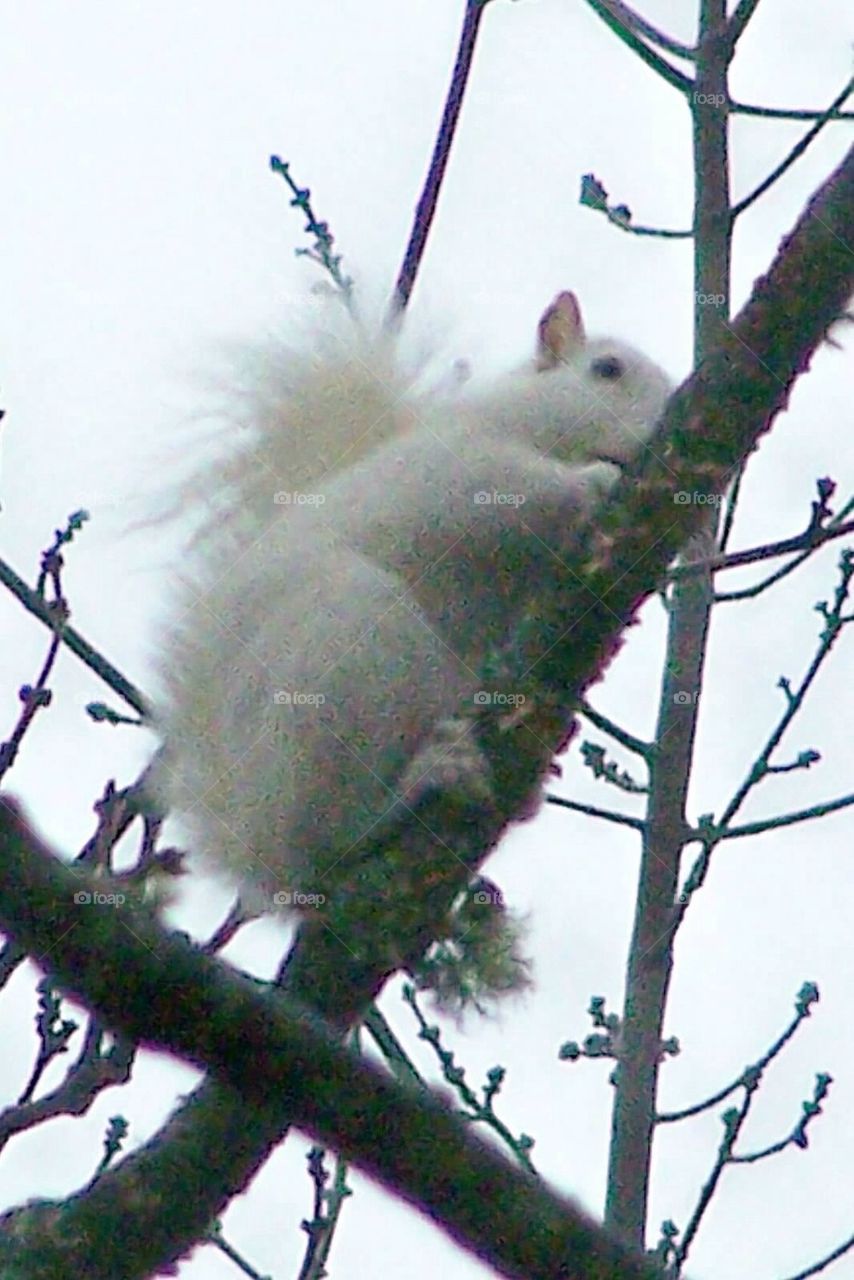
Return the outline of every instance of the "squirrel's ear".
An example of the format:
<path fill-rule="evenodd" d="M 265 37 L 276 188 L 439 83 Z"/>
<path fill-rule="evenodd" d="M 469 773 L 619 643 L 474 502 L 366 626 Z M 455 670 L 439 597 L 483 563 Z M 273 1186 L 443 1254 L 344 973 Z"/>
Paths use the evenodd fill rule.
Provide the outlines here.
<path fill-rule="evenodd" d="M 543 314 L 538 324 L 537 339 L 536 368 L 541 370 L 552 369 L 585 343 L 585 332 L 579 304 L 574 292 L 564 291 L 559 293 Z"/>

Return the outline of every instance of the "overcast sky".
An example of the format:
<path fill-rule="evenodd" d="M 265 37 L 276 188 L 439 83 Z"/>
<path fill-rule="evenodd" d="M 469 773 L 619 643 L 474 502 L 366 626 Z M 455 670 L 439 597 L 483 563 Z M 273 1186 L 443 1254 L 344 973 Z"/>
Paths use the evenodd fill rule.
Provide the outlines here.
<path fill-rule="evenodd" d="M 149 691 L 177 550 L 175 538 L 123 533 L 164 483 L 161 458 L 188 416 L 206 408 L 196 372 L 217 373 L 216 340 L 296 327 L 315 271 L 293 253 L 307 244 L 283 183 L 267 167 L 271 152 L 290 160 L 366 295 L 383 298 L 395 275 L 439 119 L 464 4 L 459 0 L 317 0 L 312 4 L 29 0 L 0 7 L 0 139 L 5 195 L 0 208 L 0 391 L 3 407 L 0 556 L 33 581 L 40 553 L 70 512 L 85 506 L 93 519 L 68 553 L 65 586 L 76 626 L 138 685 Z M 682 378 L 691 361 L 691 256 L 688 242 L 627 237 L 578 204 L 579 177 L 591 170 L 640 222 L 682 229 L 691 223 L 690 117 L 680 97 L 621 47 L 581 0 L 494 0 L 485 17 L 472 83 L 412 312 L 412 327 L 483 370 L 517 363 L 530 349 L 539 312 L 560 288 L 578 292 L 589 330 L 619 333 Z M 683 1107 L 713 1092 L 761 1054 L 788 1021 L 802 981 L 817 981 L 823 1001 L 766 1081 L 747 1132 L 747 1146 L 762 1146 L 791 1130 L 820 1070 L 836 1079 L 808 1149 L 727 1174 L 694 1251 L 690 1274 L 712 1280 L 789 1276 L 853 1232 L 854 1050 L 851 1034 L 852 817 L 845 814 L 723 847 L 680 939 L 666 1031 L 679 1036 L 684 1053 L 663 1071 L 662 1106 Z M 496 1062 L 509 1068 L 499 1110 L 513 1131 L 533 1134 L 539 1169 L 598 1214 L 602 1211 L 611 1102 L 607 1063 L 560 1064 L 559 1043 L 588 1034 L 587 1001 L 598 993 L 619 1009 L 639 858 L 632 833 L 552 809 L 506 841 L 487 866 L 513 905 L 530 914 L 537 992 L 492 1023 L 471 1019 L 447 1033 L 475 1088 Z M 812 606 L 836 588 L 837 544 L 754 604 L 721 606 L 714 617 L 689 817 L 723 810 L 781 710 L 779 675 L 798 680 L 813 656 L 820 621 Z M 833 476 L 841 502 L 854 492 L 854 337 L 842 330 L 845 351 L 822 350 L 749 470 L 734 546 L 796 534 L 807 522 L 816 477 Z M 82 709 L 92 699 L 118 700 L 67 652 L 56 670 L 54 706 L 40 717 L 6 786 L 22 798 L 42 832 L 70 857 L 92 831 L 92 805 L 109 777 L 128 784 L 151 754 L 152 734 L 91 724 Z M 852 14 L 846 0 L 763 0 L 733 68 L 732 91 L 745 102 L 823 108 L 851 73 Z M 131 1120 L 131 1145 L 149 1139 L 196 1077 L 168 1060 L 146 1055 L 128 1089 L 103 1093 L 88 1117 L 33 1130 L 7 1148 L 0 1166 L 0 1205 L 70 1193 L 92 1176 L 107 1118 L 120 1111 Z M 406 1209 L 355 1176 L 329 1269 L 336 1280 L 392 1276 L 465 1280 L 488 1273 Z M 844 636 L 780 753 L 781 763 L 814 746 L 822 764 L 765 783 L 742 816 L 755 819 L 852 792 L 853 633 Z M 260 1272 L 280 1280 L 297 1275 L 311 1203 L 302 1140 L 290 1139 L 226 1216 L 227 1235 Z M 837 124 L 737 228 L 733 304 L 737 310 L 813 190 L 850 145 L 851 127 Z M 660 603 L 652 601 L 593 702 L 643 737 L 652 735 L 665 629 Z M 650 1220 L 686 1222 L 721 1135 L 716 1113 L 658 1138 Z M 15 723 L 18 687 L 39 671 L 46 633 L 6 594 L 0 595 L 0 739 Z M 801 135 L 803 125 L 737 118 L 732 128 L 734 197 L 748 193 Z M 3 1027 L 21 1051 L 0 1054 L 0 1097 L 14 1101 L 32 1067 L 33 970 L 20 970 L 2 998 Z M 219 885 L 194 875 L 172 919 L 202 934 L 213 927 L 229 898 Z M 269 975 L 286 943 L 282 926 L 258 922 L 231 950 L 240 963 Z M 556 790 L 594 803 L 640 809 L 584 773 L 576 749 Z M 646 0 L 644 13 L 683 41 L 693 38 L 694 3 Z M 233 1265 L 208 1247 L 180 1268 L 186 1280 L 235 1277 Z M 435 1072 L 393 988 L 383 1005 L 419 1064 Z M 829 1274 L 854 1278 L 854 1252 Z M 728 588 L 756 579 L 753 571 L 726 578 Z M 623 767 L 636 763 L 608 744 Z"/>

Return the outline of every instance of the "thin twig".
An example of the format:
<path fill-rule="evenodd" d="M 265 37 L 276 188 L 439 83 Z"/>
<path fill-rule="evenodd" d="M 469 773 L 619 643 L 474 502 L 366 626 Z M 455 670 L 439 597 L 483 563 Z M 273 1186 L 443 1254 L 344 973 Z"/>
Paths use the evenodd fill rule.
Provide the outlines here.
<path fill-rule="evenodd" d="M 627 826 L 640 832 L 644 831 L 645 825 L 642 819 L 614 812 L 549 794 L 546 798 L 546 803 L 572 810 L 590 817 L 599 818 L 621 825 Z"/>
<path fill-rule="evenodd" d="M 668 577 L 674 580 L 704 571 L 716 571 L 740 567 L 793 552 L 810 551 L 838 537 L 854 532 L 854 520 L 836 523 L 837 518 L 823 528 L 809 531 L 759 547 L 679 565 L 670 571 Z M 847 514 L 854 506 L 854 501 L 850 501 L 839 515 Z"/>
<path fill-rule="evenodd" d="M 854 77 L 852 77 L 826 110 L 774 170 L 747 196 L 740 201 L 732 208 L 731 217 L 736 219 L 775 184 L 804 153 L 827 124 L 836 117 L 838 109 L 854 89 Z"/>
<path fill-rule="evenodd" d="M 503 1068 L 493 1068 L 488 1074 L 488 1084 L 483 1087 L 484 1099 L 483 1103 L 466 1082 L 464 1069 L 456 1063 L 453 1052 L 444 1048 L 441 1042 L 439 1028 L 428 1024 L 419 1006 L 415 987 L 406 983 L 403 994 L 419 1025 L 419 1037 L 431 1046 L 435 1053 L 445 1080 L 457 1093 L 465 1108 L 458 1113 L 468 1121 L 481 1123 L 493 1131 L 507 1146 L 522 1166 L 530 1173 L 536 1175 L 537 1171 L 530 1157 L 534 1142 L 528 1135 L 522 1134 L 517 1138 L 494 1111 L 493 1102 L 503 1082 L 505 1073 Z"/>
<path fill-rule="evenodd" d="M 854 793 L 832 801 L 821 803 L 802 810 L 780 815 L 771 819 L 761 820 L 735 827 L 727 827 L 716 832 L 715 838 L 721 840 L 741 838 L 760 834 L 796 824 L 843 810 L 854 805 Z"/>
<path fill-rule="evenodd" d="M 687 1258 L 690 1248 L 724 1170 L 732 1161 L 733 1148 L 744 1125 L 765 1070 L 793 1036 L 805 1018 L 810 1017 L 812 1005 L 819 999 L 818 989 L 811 983 L 805 983 L 798 994 L 795 1016 L 785 1030 L 757 1063 L 745 1070 L 742 1085 L 746 1093 L 740 1106 L 723 1113 L 724 1132 L 712 1170 L 700 1192 L 697 1204 L 685 1229 L 681 1242 L 676 1246 L 674 1255 L 678 1274 Z"/>
<path fill-rule="evenodd" d="M 854 1234 L 849 1239 L 838 1246 L 818 1261 L 796 1274 L 786 1278 L 786 1280 L 807 1280 L 823 1271 L 829 1266 L 854 1248 Z"/>
<path fill-rule="evenodd" d="M 651 42 L 668 52 L 687 60 L 693 60 L 695 56 L 695 48 L 669 36 L 640 15 L 621 0 L 601 0 L 602 5 L 625 30 Z"/>
<path fill-rule="evenodd" d="M 416 208 L 410 236 L 389 307 L 387 322 L 390 326 L 397 322 L 408 304 L 425 250 L 456 131 L 469 76 L 483 13 L 489 0 L 466 0 L 465 13 L 455 63 L 439 129 L 424 186 Z"/>
<path fill-rule="evenodd" d="M 675 68 L 666 60 L 652 50 L 630 27 L 623 24 L 614 14 L 608 0 L 587 0 L 589 7 L 596 13 L 615 35 L 643 61 L 669 84 L 687 96 L 693 91 L 694 81 Z"/>
<path fill-rule="evenodd" d="M 150 717 L 150 705 L 142 693 L 111 663 L 91 645 L 72 627 L 64 622 L 58 632 L 63 643 L 117 694 L 144 718 Z M 0 582 L 12 592 L 27 610 L 52 630 L 57 630 L 57 624 L 50 608 L 39 595 L 4 562 L 0 559 Z"/>
<path fill-rule="evenodd" d="M 429 1087 L 407 1054 L 401 1043 L 395 1035 L 386 1019 L 378 1007 L 374 1004 L 364 1016 L 363 1024 L 370 1034 L 386 1061 L 399 1079 L 405 1080 L 427 1091 Z"/>
<path fill-rule="evenodd" d="M 742 485 L 745 473 L 746 463 L 743 462 L 738 468 L 735 475 L 729 492 L 723 526 L 718 542 L 718 548 L 721 555 L 725 554 L 732 533 Z"/>
<path fill-rule="evenodd" d="M 825 113 L 822 109 L 771 108 L 731 101 L 730 106 L 731 113 L 763 118 L 796 121 L 811 121 L 821 119 Z M 854 111 L 837 111 L 831 116 L 832 121 L 854 120 Z"/>
<path fill-rule="evenodd" d="M 648 761 L 654 749 L 654 744 L 641 740 L 603 714 L 595 710 L 586 699 L 580 703 L 579 710 L 597 729 L 608 734 L 624 747 Z"/>
<path fill-rule="evenodd" d="M 718 821 L 695 833 L 691 838 L 700 840 L 703 846 L 690 871 L 675 909 L 677 922 L 681 923 L 695 893 L 704 883 L 714 849 L 719 842 L 727 837 L 732 819 L 759 782 L 768 775 L 770 758 L 802 706 L 808 692 L 835 643 L 843 627 L 854 618 L 841 612 L 847 601 L 851 580 L 854 575 L 854 552 L 844 551 L 840 563 L 840 582 L 836 590 L 832 607 L 822 606 L 821 611 L 825 621 L 815 655 L 797 690 L 793 693 L 784 677 L 778 682 L 785 695 L 785 707 L 775 727 Z M 804 818 L 800 815 L 789 815 L 790 823 L 782 819 L 770 819 L 761 824 L 745 824 L 750 829 L 736 828 L 742 834 L 757 834 L 760 827 L 769 828 L 787 825 Z M 832 807 L 845 808 L 846 797 L 841 801 L 831 802 L 823 811 L 830 812 Z M 820 811 L 810 816 L 821 816 Z M 814 806 L 817 811 L 823 806 Z"/>

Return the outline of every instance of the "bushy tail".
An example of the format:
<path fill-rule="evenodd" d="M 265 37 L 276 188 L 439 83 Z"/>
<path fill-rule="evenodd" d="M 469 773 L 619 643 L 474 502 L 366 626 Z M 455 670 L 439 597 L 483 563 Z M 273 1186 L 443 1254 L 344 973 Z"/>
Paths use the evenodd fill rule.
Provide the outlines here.
<path fill-rule="evenodd" d="M 217 443 L 222 445 L 218 459 L 205 462 L 187 480 L 178 480 L 170 514 L 197 509 L 205 511 L 200 531 L 202 537 L 216 528 L 220 534 L 259 527 L 282 513 L 282 506 L 309 504 L 330 475 L 347 467 L 395 435 L 409 430 L 428 412 L 437 390 L 414 390 L 421 371 L 404 369 L 394 338 L 387 336 L 366 337 L 342 318 L 331 332 L 328 327 L 295 346 L 276 339 L 229 348 L 225 374 L 218 376 Z"/>

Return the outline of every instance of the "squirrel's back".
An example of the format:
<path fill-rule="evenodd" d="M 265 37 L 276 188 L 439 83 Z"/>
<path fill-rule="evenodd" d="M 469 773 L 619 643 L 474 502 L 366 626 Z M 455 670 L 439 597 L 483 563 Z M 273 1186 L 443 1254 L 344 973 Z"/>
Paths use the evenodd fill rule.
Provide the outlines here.
<path fill-rule="evenodd" d="M 248 382 L 244 402 L 252 435 L 231 460 L 208 469 L 187 490 L 189 497 L 213 497 L 213 514 L 196 538 L 163 667 L 166 690 L 162 718 L 167 747 L 162 784 L 168 798 L 189 818 L 197 844 L 243 880 L 261 882 L 274 908 L 292 903 L 294 893 L 328 893 L 347 869 L 347 853 L 405 792 L 409 767 L 442 722 L 469 714 L 481 688 L 483 662 L 526 612 L 553 593 L 563 557 L 579 524 L 649 437 L 672 387 L 665 373 L 634 349 L 612 339 L 587 341 L 574 296 L 561 293 L 543 317 L 537 361 L 485 392 L 419 395 L 397 367 L 390 342 L 334 341 L 262 366 Z"/>

